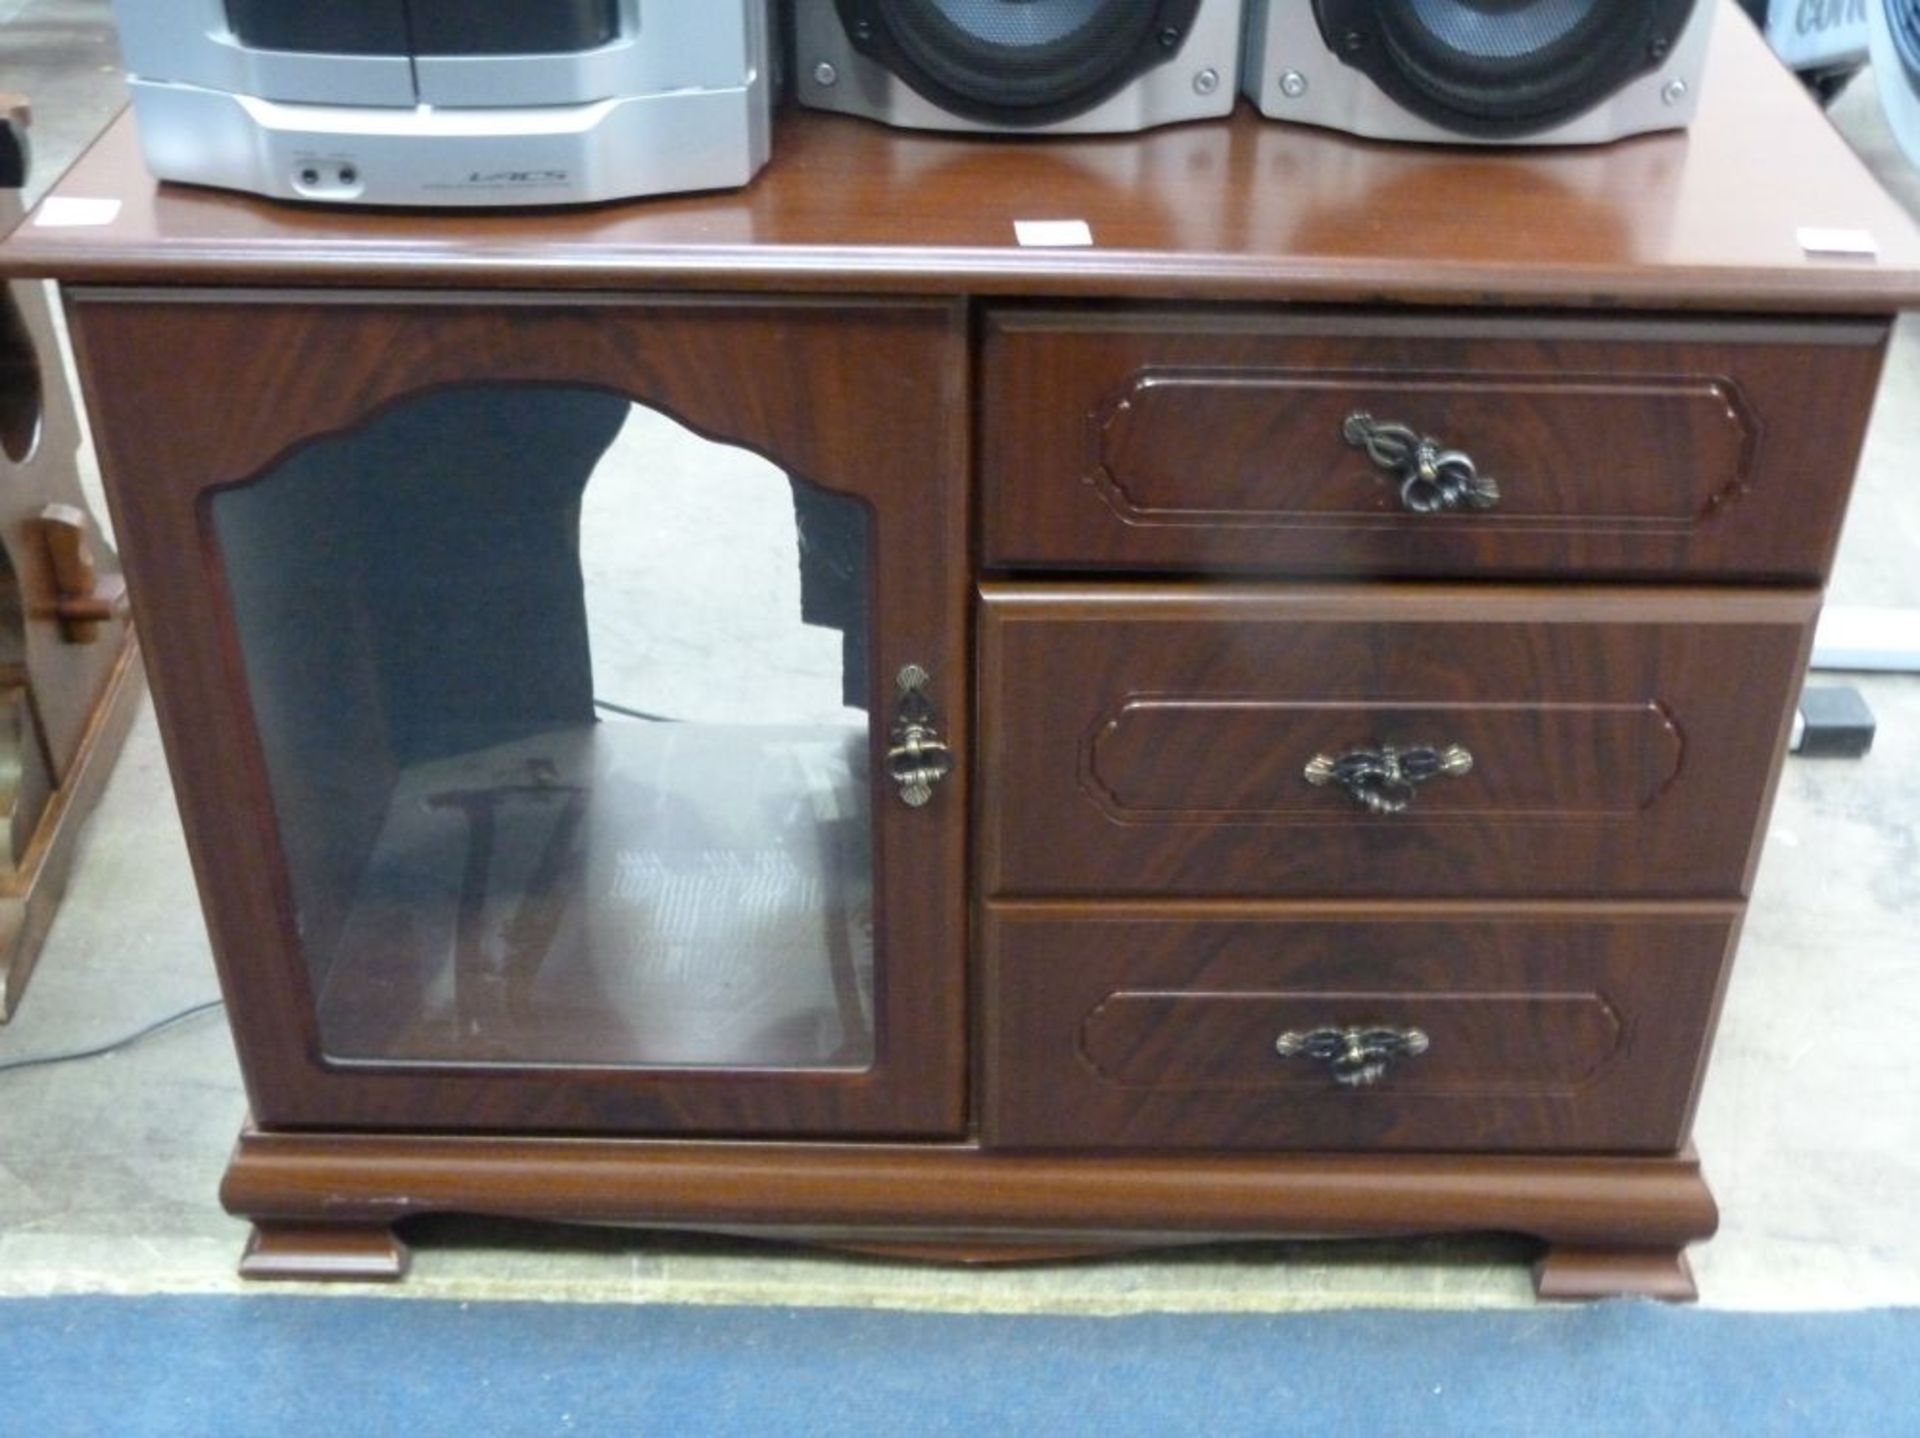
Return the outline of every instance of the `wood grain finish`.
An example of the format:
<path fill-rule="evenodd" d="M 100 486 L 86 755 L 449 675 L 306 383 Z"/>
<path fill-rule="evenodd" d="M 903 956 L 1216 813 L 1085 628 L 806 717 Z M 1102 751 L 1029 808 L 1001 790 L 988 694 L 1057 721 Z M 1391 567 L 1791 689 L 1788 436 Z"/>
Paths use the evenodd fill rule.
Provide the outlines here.
<path fill-rule="evenodd" d="M 1077 569 L 1112 567 L 1374 576 L 1681 576 L 1819 581 L 1829 567 L 1884 351 L 1886 330 L 1864 323 L 1619 322 L 1202 311 L 1133 313 L 1007 310 L 987 319 L 982 467 L 985 560 L 991 567 Z M 1501 488 L 1498 507 L 1484 513 L 1408 514 L 1397 486 L 1342 436 L 1348 415 L 1404 424 L 1470 456 Z"/>
<path fill-rule="evenodd" d="M 410 1251 L 389 1226 L 316 1223 L 296 1224 L 262 1223 L 254 1226 L 238 1266 L 241 1276 L 248 1279 L 362 1283 L 396 1282 L 405 1276 L 410 1265 Z"/>
<path fill-rule="evenodd" d="M 1674 1248 L 1713 1234 L 1719 1218 L 1695 1157 L 1561 1157 L 1362 1154 L 1106 1156 L 989 1153 L 971 1145 L 705 1143 L 411 1135 L 275 1134 L 249 1130 L 242 1137 L 221 1191 L 227 1210 L 273 1227 L 340 1227 L 354 1255 L 365 1251 L 364 1227 L 445 1212 L 740 1233 L 837 1244 L 868 1241 L 981 1245 L 1146 1247 L 1227 1239 L 1505 1231 L 1590 1250 Z"/>
<path fill-rule="evenodd" d="M 1698 1298 L 1698 1288 L 1684 1248 L 1595 1248 L 1554 1244 L 1534 1266 L 1536 1296 L 1545 1301 L 1585 1301 L 1630 1295 L 1670 1302 L 1692 1302 Z"/>
<path fill-rule="evenodd" d="M 1174 692 L 1164 697 L 1131 697 L 1102 715 L 1082 757 L 1081 780 L 1088 797 L 1116 823 L 1243 822 L 1307 822 L 1358 819 L 1363 814 L 1340 789 L 1265 772 L 1268 758 L 1330 756 L 1385 743 L 1438 748 L 1459 743 L 1475 756 L 1474 772 L 1418 790 L 1407 816 L 1415 822 L 1474 819 L 1488 823 L 1598 819 L 1631 820 L 1655 806 L 1679 778 L 1698 728 L 1684 730 L 1670 705 L 1652 697 L 1641 701 L 1458 699 L 1223 698 Z"/>
<path fill-rule="evenodd" d="M 1709 1024 L 1738 918 L 1737 906 L 1668 905 L 1633 908 L 1275 905 L 1105 906 L 1058 904 L 988 904 L 983 917 L 984 1012 L 983 1141 L 1002 1148 L 1674 1152 L 1687 1136 Z M 1281 1059 L 1274 1047 L 1282 1033 L 1359 1026 L 1421 1029 L 1431 1044 L 1368 1087 L 1343 1087 L 1309 1058 Z"/>
<path fill-rule="evenodd" d="M 1018 587 L 986 587 L 981 622 L 981 873 L 986 896 L 1148 895 L 1599 896 L 1739 896 L 1745 889 L 1818 604 L 1810 593 L 1415 587 L 1320 589 Z M 1303 777 L 1310 759 L 1380 745 L 1468 745 L 1476 762 L 1470 775 L 1433 779 L 1401 815 L 1370 814 L 1337 786 L 1314 788 Z"/>
<path fill-rule="evenodd" d="M 1128 136 L 1039 142 L 906 134 L 844 117 L 788 111 L 775 124 L 773 162 L 746 190 L 568 210 L 456 215 L 314 208 L 153 182 L 142 165 L 130 117 L 123 117 L 53 193 L 121 199 L 116 222 L 91 230 L 24 230 L 0 249 L 0 271 L 80 282 L 701 289 L 1427 304 L 1888 313 L 1920 302 L 1920 235 L 1731 5 L 1717 30 L 1695 128 L 1606 146 L 1524 151 L 1384 145 L 1262 120 L 1244 104 L 1232 119 Z M 1873 264 L 1802 253 L 1796 230 L 1809 224 L 1870 230 L 1881 252 Z M 1096 242 L 1089 249 L 1021 249 L 1012 222 L 1036 213 L 1088 221 Z"/>
<path fill-rule="evenodd" d="M 210 494 L 252 479 L 295 446 L 354 426 L 403 397 L 466 382 L 596 386 L 658 407 L 703 434 L 751 448 L 823 488 L 858 497 L 872 512 L 875 633 L 868 693 L 888 695 L 897 669 L 919 662 L 956 691 L 967 668 L 964 334 L 951 304 L 667 303 L 362 301 L 322 296 L 82 296 L 72 309 L 76 342 L 135 597 L 151 625 L 154 694 L 255 1114 L 265 1124 L 626 1132 L 954 1134 L 964 1125 L 966 772 L 954 776 L 925 810 L 908 810 L 880 779 L 872 800 L 877 923 L 876 1058 L 867 1070 L 651 1069 L 608 1066 L 333 1064 L 324 1061 L 281 840 L 207 503 Z M 965 704 L 946 702 L 942 730 L 960 754 L 970 750 Z M 883 775 L 884 719 L 877 707 L 870 772 Z M 914 485 L 900 485 L 902 455 L 911 455 Z"/>
<path fill-rule="evenodd" d="M 222 1194 L 261 1229 L 245 1271 L 260 1276 L 397 1276 L 405 1261 L 393 1224 L 443 1211 L 751 1233 L 928 1257 L 994 1260 L 1234 1238 L 1504 1230 L 1544 1239 L 1542 1293 L 1690 1295 L 1681 1249 L 1716 1223 L 1684 1134 L 1891 314 L 1920 300 L 1920 237 L 1745 23 L 1720 25 L 1696 128 L 1609 146 L 1530 152 L 1373 144 L 1254 118 L 1050 144 L 909 134 L 817 113 L 781 116 L 773 165 L 746 190 L 558 212 L 443 214 L 316 209 L 152 182 L 123 117 L 53 193 L 121 202 L 109 225 L 22 228 L 0 245 L 0 273 L 62 279 L 153 663 L 156 698 L 254 1110 Z M 324 1063 L 209 498 L 424 391 L 478 382 L 598 387 L 636 398 L 869 508 L 875 543 L 873 694 L 907 661 L 929 666 L 960 771 L 921 813 L 876 794 L 878 1061 L 867 1073 Z M 1336 431 L 1356 403 L 1472 452 L 1508 495 L 1490 516 L 1405 521 Z M 1419 1024 L 1432 1044 L 1375 1093 L 1337 1094 L 1253 1049 L 1322 1020 Z M 1303 779 L 1315 754 L 1384 743 L 1470 745 L 1473 771 L 1425 785 L 1408 814 L 1378 817 Z M 315 744 L 310 802 L 365 801 L 385 783 L 378 751 L 345 723 Z M 1040 214 L 1089 222 L 1089 248 L 1022 249 L 1012 222 Z M 1875 263 L 1802 253 L 1805 224 L 1871 231 Z M 985 900 L 980 967 L 969 973 L 969 898 Z M 980 561 L 990 581 L 970 651 L 968 621 Z M 1103 568 L 1142 576 L 1101 588 L 1076 582 Z M 988 528 L 970 546 L 971 480 Z"/>

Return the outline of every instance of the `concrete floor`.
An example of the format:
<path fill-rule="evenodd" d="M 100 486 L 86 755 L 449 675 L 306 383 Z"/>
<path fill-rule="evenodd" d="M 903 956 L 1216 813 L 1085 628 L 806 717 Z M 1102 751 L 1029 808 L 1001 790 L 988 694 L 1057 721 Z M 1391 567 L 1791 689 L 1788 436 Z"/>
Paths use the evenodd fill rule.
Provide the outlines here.
<path fill-rule="evenodd" d="M 1865 762 L 1793 761 L 1787 770 L 1695 1137 L 1725 1211 L 1721 1236 L 1694 1251 L 1705 1303 L 1759 1309 L 1920 1303 L 1920 1112 L 1909 1054 L 1920 1023 L 1920 679 L 1875 676 L 1861 682 L 1882 724 L 1876 750 Z M 1389 1245 L 1277 1245 L 990 1273 L 952 1272 L 705 1239 L 446 1220 L 420 1228 L 414 1279 L 394 1293 L 413 1297 L 772 1303 L 1085 1312 L 1291 1308 L 1335 1305 L 1496 1306 L 1529 1303 L 1524 1246 L 1489 1239 Z M 245 1102 L 225 1025 L 209 1016 L 106 1060 L 0 1076 L 0 1293 L 230 1290 L 244 1228 L 220 1212 L 214 1192 Z M 90 1045 L 214 995 L 211 960 L 151 715 L 140 721 L 85 837 L 82 859 L 23 1010 L 0 1034 L 0 1061 Z M 1834 585 L 1835 602 L 1920 608 L 1920 510 L 1909 480 L 1920 468 L 1920 333 L 1909 323 L 1896 343 Z M 35 93 L 42 186 L 114 108 L 105 0 L 0 0 L 0 84 Z M 1837 120 L 1910 203 L 1920 207 L 1920 179 L 1898 160 L 1864 86 L 1837 107 Z"/>

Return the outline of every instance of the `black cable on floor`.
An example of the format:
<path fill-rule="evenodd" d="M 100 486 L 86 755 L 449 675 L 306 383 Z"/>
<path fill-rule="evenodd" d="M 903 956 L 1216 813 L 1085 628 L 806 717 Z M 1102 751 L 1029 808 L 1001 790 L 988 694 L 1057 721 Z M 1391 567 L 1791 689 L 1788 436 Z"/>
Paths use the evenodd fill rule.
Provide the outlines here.
<path fill-rule="evenodd" d="M 103 1057 L 122 1050 L 200 1015 L 223 1007 L 224 1001 L 217 999 L 199 1004 L 162 1019 L 118 1040 L 90 1049 L 10 1061 L 0 1063 L 0 1074 Z"/>
<path fill-rule="evenodd" d="M 656 723 L 678 723 L 679 721 L 671 717 L 629 707 L 595 697 L 593 701 L 595 707 L 603 711 L 638 720 Z"/>

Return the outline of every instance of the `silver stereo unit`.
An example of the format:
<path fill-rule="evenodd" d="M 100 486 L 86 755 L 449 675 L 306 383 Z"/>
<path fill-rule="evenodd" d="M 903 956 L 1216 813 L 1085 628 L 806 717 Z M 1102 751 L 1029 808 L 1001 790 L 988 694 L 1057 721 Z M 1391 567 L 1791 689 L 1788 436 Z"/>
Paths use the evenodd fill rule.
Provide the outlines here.
<path fill-rule="evenodd" d="M 559 205 L 744 185 L 768 159 L 772 116 L 766 0 L 366 0 L 114 0 L 144 154 L 157 178 L 230 188 L 283 199 L 393 206 Z"/>
<path fill-rule="evenodd" d="M 1046 134 L 1133 132 L 1178 121 L 1225 116 L 1234 106 L 1244 0 L 795 0 L 795 88 L 802 104 L 917 129 Z"/>
<path fill-rule="evenodd" d="M 1251 0 L 1242 88 L 1267 115 L 1386 140 L 1543 145 L 1600 143 L 1643 132 L 1685 127 L 1695 114 L 1717 0 Z"/>

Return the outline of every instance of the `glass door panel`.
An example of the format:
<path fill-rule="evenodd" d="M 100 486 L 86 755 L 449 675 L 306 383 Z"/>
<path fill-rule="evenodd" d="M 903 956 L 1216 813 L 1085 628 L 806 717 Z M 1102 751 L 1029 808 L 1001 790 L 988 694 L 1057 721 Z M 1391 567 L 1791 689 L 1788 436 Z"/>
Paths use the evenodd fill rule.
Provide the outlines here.
<path fill-rule="evenodd" d="M 858 1070 L 875 1057 L 869 616 L 873 551 L 867 505 L 795 480 L 753 453 L 702 439 L 660 414 L 599 389 L 467 384 L 404 400 L 355 429 L 304 445 L 259 479 L 215 493 L 211 511 L 325 1056 L 335 1063 Z"/>

